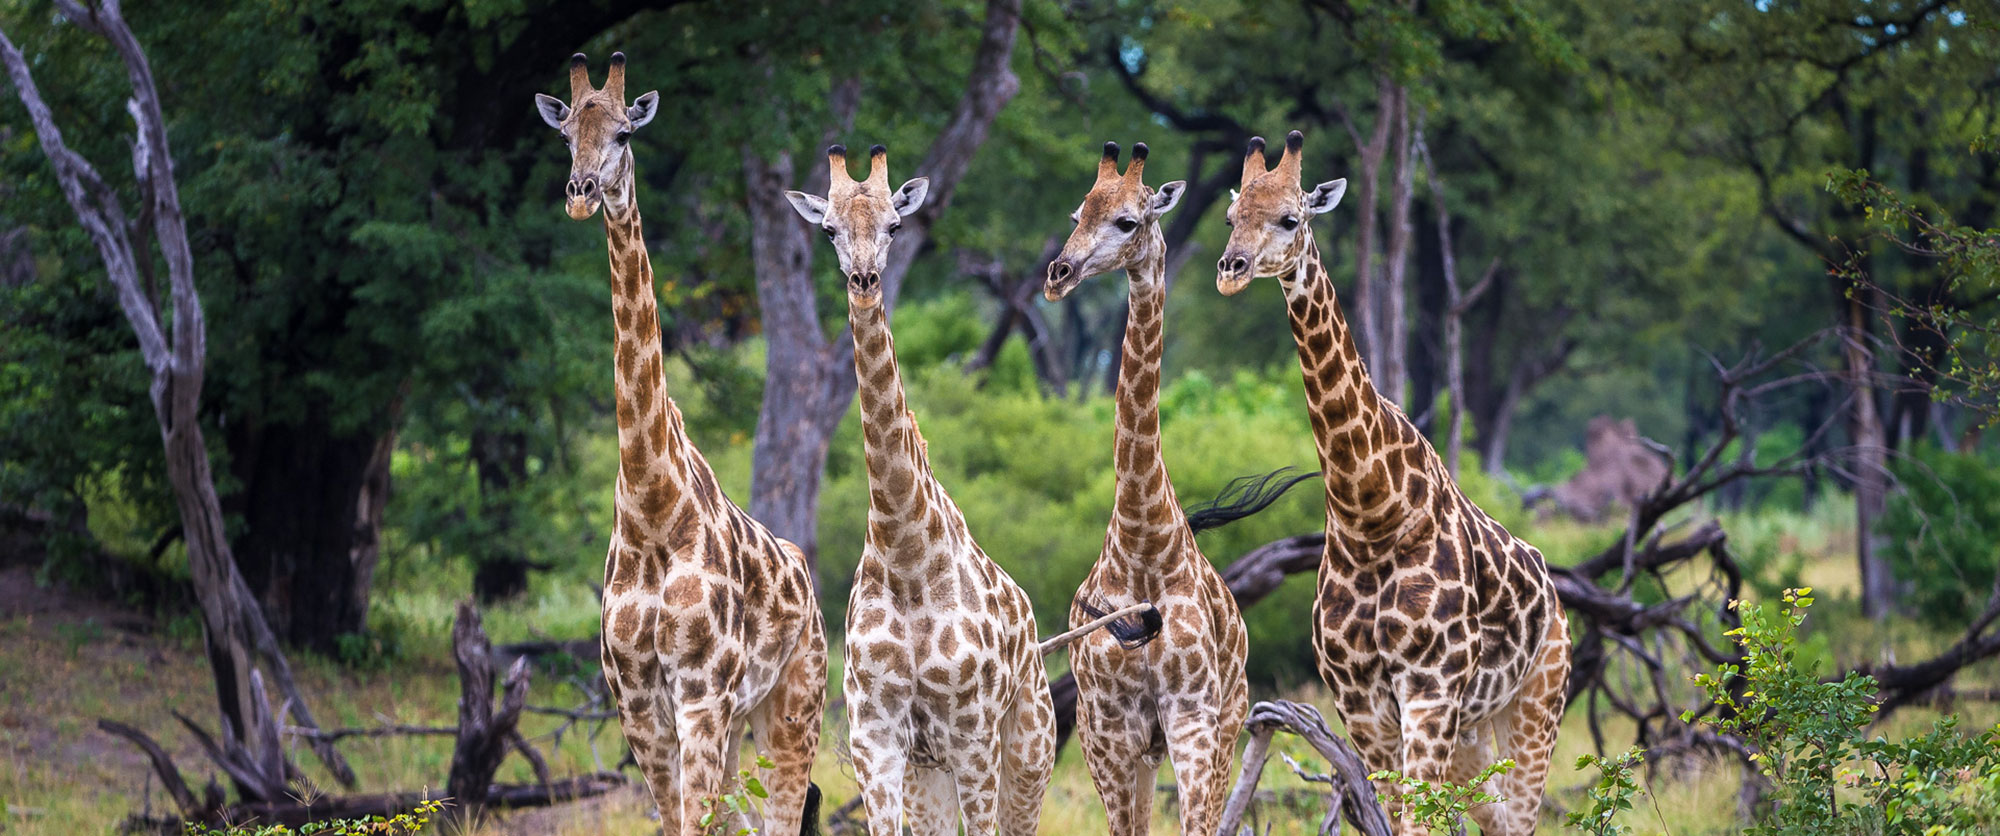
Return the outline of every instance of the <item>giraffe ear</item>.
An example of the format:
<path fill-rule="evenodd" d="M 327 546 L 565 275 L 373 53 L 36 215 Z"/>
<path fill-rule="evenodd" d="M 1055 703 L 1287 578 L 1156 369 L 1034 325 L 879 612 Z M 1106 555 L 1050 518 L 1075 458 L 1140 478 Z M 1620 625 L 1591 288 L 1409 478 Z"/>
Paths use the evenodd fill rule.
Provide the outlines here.
<path fill-rule="evenodd" d="M 570 108 L 560 100 L 546 94 L 537 93 L 536 98 L 537 109 L 544 121 L 552 127 L 560 130 L 562 123 L 570 114 Z"/>
<path fill-rule="evenodd" d="M 656 116 L 659 97 L 657 91 L 649 91 L 636 99 L 632 105 L 628 108 L 627 115 L 634 129 L 649 123 Z"/>
<path fill-rule="evenodd" d="M 1314 215 L 1326 213 L 1337 206 L 1344 194 L 1348 182 L 1344 178 L 1319 184 L 1306 198 L 1306 208 Z"/>
<path fill-rule="evenodd" d="M 1158 187 L 1149 204 L 1149 211 L 1156 218 L 1165 214 L 1175 208 L 1184 194 L 1186 181 L 1182 180 L 1177 180 L 1164 183 Z"/>
<path fill-rule="evenodd" d="M 810 223 L 816 226 L 823 224 L 829 207 L 827 201 L 823 198 L 793 190 L 786 190 L 785 196 L 799 214 Z"/>
<path fill-rule="evenodd" d="M 907 217 L 919 209 L 923 204 L 928 192 L 928 177 L 919 177 L 908 181 L 900 187 L 892 199 L 892 206 L 899 215 Z"/>

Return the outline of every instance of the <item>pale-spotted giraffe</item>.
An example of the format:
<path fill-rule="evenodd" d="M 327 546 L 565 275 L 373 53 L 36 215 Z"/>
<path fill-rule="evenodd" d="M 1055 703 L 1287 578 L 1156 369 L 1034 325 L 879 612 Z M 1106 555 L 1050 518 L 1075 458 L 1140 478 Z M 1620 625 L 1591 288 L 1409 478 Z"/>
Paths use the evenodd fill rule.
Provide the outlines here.
<path fill-rule="evenodd" d="M 850 717 L 850 748 L 873 836 L 897 836 L 905 818 L 917 836 L 956 835 L 962 815 L 968 834 L 1034 834 L 1054 759 L 1054 714 L 1030 601 L 1017 584 L 975 544 L 957 507 L 932 475 L 925 442 L 906 405 L 880 282 L 890 242 L 903 217 L 920 208 L 929 184 L 922 177 L 889 191 L 885 148 L 872 148 L 870 173 L 864 182 L 850 179 L 843 147 L 829 149 L 830 180 L 827 198 L 791 191 L 785 195 L 807 221 L 821 227 L 833 243 L 846 282 L 870 502 L 865 545 L 853 585 L 847 618 L 844 684 Z"/>
<path fill-rule="evenodd" d="M 1124 269 L 1129 283 L 1128 319 L 1115 398 L 1114 507 L 1102 551 L 1072 604 L 1071 623 L 1083 624 L 1108 609 L 1151 600 L 1158 608 L 1160 639 L 1138 647 L 1114 634 L 1097 634 L 1078 640 L 1071 659 L 1078 686 L 1077 731 L 1113 836 L 1144 834 L 1150 828 L 1155 777 L 1162 759 L 1171 761 L 1179 790 L 1182 833 L 1211 836 L 1227 796 L 1234 750 L 1248 706 L 1245 673 L 1247 634 L 1235 599 L 1195 542 L 1194 532 L 1257 512 L 1296 481 L 1259 496 L 1269 479 L 1254 483 L 1245 502 L 1212 508 L 1192 522 L 1179 505 L 1161 453 L 1158 401 L 1166 293 L 1165 244 L 1158 220 L 1183 196 L 1183 180 L 1148 188 L 1142 178 L 1148 147 L 1138 143 L 1125 173 L 1118 173 L 1118 145 L 1106 143 L 1092 188 L 1071 218 L 1077 225 L 1048 273 L 1044 295 L 1058 301 L 1088 277 Z"/>
<path fill-rule="evenodd" d="M 1539 550 L 1512 535 L 1462 494 L 1423 435 L 1370 383 L 1310 231 L 1310 218 L 1335 208 L 1346 187 L 1344 179 L 1322 183 L 1308 193 L 1299 187 L 1303 136 L 1293 131 L 1278 167 L 1266 172 L 1262 139 L 1253 139 L 1244 162 L 1240 194 L 1227 212 L 1233 229 L 1218 265 L 1218 290 L 1232 296 L 1260 276 L 1278 276 L 1296 341 L 1313 430 L 1325 477 L 1327 545 L 1319 574 L 1314 633 L 1319 667 L 1354 742 L 1370 769 L 1395 770 L 1415 779 L 1465 781 L 1499 758 L 1513 758 L 1519 765 L 1488 785 L 1505 802 L 1473 808 L 1471 815 L 1487 834 L 1533 833 L 1565 697 L 1571 644 L 1565 617 Z M 1398 788 L 1377 787 L 1394 813 Z M 1402 832 L 1421 832 L 1408 816 L 1399 818 Z"/>
<path fill-rule="evenodd" d="M 784 835 L 815 827 L 817 791 L 808 780 L 819 737 L 826 679 L 826 642 L 807 562 L 798 547 L 774 536 L 723 495 L 709 466 L 686 434 L 682 416 L 664 390 L 661 338 L 650 265 L 634 197 L 634 162 L 628 139 L 657 112 L 658 93 L 649 91 L 628 107 L 624 99 L 625 59 L 614 53 L 605 87 L 592 90 L 583 54 L 570 59 L 571 102 L 538 94 L 538 111 L 567 140 L 573 158 L 565 209 L 580 221 L 602 208 L 609 249 L 616 332 L 615 399 L 620 460 L 603 593 L 602 662 L 628 744 L 650 787 L 667 836 L 690 836 L 707 831 L 698 821 L 733 774 L 744 727 L 747 723 L 758 750 L 774 762 L 763 832 Z"/>

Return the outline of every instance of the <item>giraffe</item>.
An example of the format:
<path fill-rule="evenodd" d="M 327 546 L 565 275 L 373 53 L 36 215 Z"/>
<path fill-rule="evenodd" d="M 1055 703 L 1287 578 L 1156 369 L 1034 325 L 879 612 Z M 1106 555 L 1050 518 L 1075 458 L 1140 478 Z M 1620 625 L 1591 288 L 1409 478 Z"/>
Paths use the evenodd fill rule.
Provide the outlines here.
<path fill-rule="evenodd" d="M 827 198 L 789 190 L 785 195 L 802 217 L 823 229 L 834 246 L 846 282 L 870 502 L 865 545 L 851 592 L 847 621 L 844 684 L 850 715 L 850 746 L 872 836 L 896 836 L 906 818 L 916 836 L 956 835 L 962 817 L 968 834 L 1034 834 L 1054 760 L 1054 713 L 1030 600 L 1016 583 L 972 541 L 960 511 L 935 479 L 915 417 L 907 408 L 880 282 L 892 235 L 926 197 L 929 180 L 919 177 L 889 191 L 885 147 L 872 147 L 868 179 L 855 182 L 848 173 L 844 147 L 829 148 L 830 183 Z"/>
<path fill-rule="evenodd" d="M 1156 191 L 1142 182 L 1148 147 L 1139 142 L 1123 175 L 1118 172 L 1119 145 L 1108 141 L 1100 158 L 1095 182 L 1072 218 L 1077 225 L 1048 271 L 1044 296 L 1055 302 L 1089 277 L 1122 269 L 1127 273 L 1130 299 L 1116 399 L 1114 508 L 1102 550 L 1071 607 L 1071 625 L 1081 625 L 1113 606 L 1154 601 L 1164 639 L 1135 649 L 1113 635 L 1098 634 L 1076 641 L 1071 664 L 1078 685 L 1077 728 L 1089 769 L 1104 804 L 1112 836 L 1144 835 L 1150 828 L 1154 779 L 1163 756 L 1171 761 L 1180 791 L 1182 833 L 1212 835 L 1227 795 L 1231 762 L 1248 706 L 1245 668 L 1247 633 L 1233 596 L 1194 541 L 1195 530 L 1179 506 L 1160 449 L 1158 398 L 1165 296 L 1165 244 L 1158 220 L 1184 195 L 1185 181 L 1164 182 Z"/>
<path fill-rule="evenodd" d="M 1334 209 L 1345 190 L 1345 179 L 1321 183 L 1309 192 L 1299 188 L 1303 134 L 1292 131 L 1278 166 L 1266 172 L 1262 138 L 1252 138 L 1243 165 L 1240 191 L 1227 212 L 1232 231 L 1218 265 L 1218 291 L 1234 296 L 1258 276 L 1278 276 L 1298 350 L 1312 426 L 1326 484 L 1326 548 L 1319 572 L 1314 625 L 1317 665 L 1353 741 L 1369 767 L 1429 781 L 1467 781 L 1488 763 L 1513 757 L 1518 767 L 1493 779 L 1489 789 L 1507 800 L 1470 811 L 1484 834 L 1527 834 L 1535 830 L 1552 748 L 1565 704 L 1571 642 L 1565 617 L 1539 550 L 1511 534 L 1463 495 L 1432 448 L 1396 405 L 1377 393 L 1360 359 L 1309 227 L 1311 217 Z M 1401 806 L 1397 786 L 1381 782 L 1377 789 L 1393 815 Z M 1398 816 L 1401 832 L 1419 832 L 1408 817 Z"/>
<path fill-rule="evenodd" d="M 625 56 L 614 52 L 604 88 L 592 89 L 584 54 L 570 61 L 571 102 L 537 94 L 541 117 L 563 134 L 573 155 L 565 208 L 572 219 L 585 220 L 602 207 L 609 251 L 616 331 L 614 374 L 620 459 L 614 498 L 614 520 L 603 586 L 602 664 L 629 746 L 649 785 L 668 836 L 702 834 L 703 803 L 717 798 L 734 766 L 746 723 L 759 750 L 774 763 L 765 815 L 765 833 L 815 832 L 818 791 L 808 779 L 820 732 L 827 663 L 824 629 L 805 556 L 795 545 L 776 537 L 723 495 L 707 462 L 688 438 L 681 414 L 664 389 L 661 340 L 651 270 L 634 197 L 634 165 L 629 136 L 657 113 L 658 92 L 648 92 L 625 106 Z"/>

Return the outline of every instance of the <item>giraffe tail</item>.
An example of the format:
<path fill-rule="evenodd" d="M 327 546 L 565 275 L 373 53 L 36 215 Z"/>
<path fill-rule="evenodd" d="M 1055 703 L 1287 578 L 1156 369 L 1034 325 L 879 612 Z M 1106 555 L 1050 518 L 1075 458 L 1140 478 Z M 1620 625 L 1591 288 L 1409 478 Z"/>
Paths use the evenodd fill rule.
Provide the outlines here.
<path fill-rule="evenodd" d="M 820 788 L 814 783 L 809 782 L 802 810 L 800 836 L 820 836 L 820 811 L 822 796 Z"/>
<path fill-rule="evenodd" d="M 1135 613 L 1122 617 L 1111 617 L 1118 614 L 1102 599 L 1089 600 L 1080 598 L 1075 603 L 1078 608 L 1093 619 L 1093 625 L 1101 621 L 1102 627 L 1114 637 L 1122 647 L 1129 650 L 1143 646 L 1159 636 L 1163 626 L 1163 617 L 1158 609 L 1149 603 Z"/>
<path fill-rule="evenodd" d="M 1303 482 L 1320 478 L 1319 471 L 1301 472 L 1292 467 L 1285 467 L 1265 474 L 1245 476 L 1234 479 L 1214 498 L 1188 507 L 1184 510 L 1187 524 L 1193 534 L 1214 529 L 1253 515 L 1269 507 L 1293 487 Z"/>

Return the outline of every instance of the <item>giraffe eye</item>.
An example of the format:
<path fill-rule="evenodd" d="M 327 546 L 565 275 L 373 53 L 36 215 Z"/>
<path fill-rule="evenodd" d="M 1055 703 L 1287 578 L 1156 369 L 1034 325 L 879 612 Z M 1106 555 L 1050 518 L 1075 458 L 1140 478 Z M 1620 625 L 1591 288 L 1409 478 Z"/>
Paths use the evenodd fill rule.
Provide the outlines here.
<path fill-rule="evenodd" d="M 1121 218 L 1116 221 L 1117 228 L 1123 232 L 1129 233 L 1133 231 L 1138 225 L 1135 220 L 1128 218 Z"/>
<path fill-rule="evenodd" d="M 835 238 L 836 234 L 835 228 L 829 225 L 822 228 L 830 242 Z"/>
<path fill-rule="evenodd" d="M 1225 215 L 1225 225 L 1233 228 L 1234 224 L 1233 216 Z"/>
<path fill-rule="evenodd" d="M 1288 230 L 1296 229 L 1300 222 L 1298 216 L 1287 215 L 1282 218 L 1280 222 L 1283 227 Z"/>
<path fill-rule="evenodd" d="M 887 228 L 887 232 L 892 235 L 899 231 L 902 225 L 900 221 L 893 221 Z"/>
<path fill-rule="evenodd" d="M 621 130 L 615 135 L 615 141 L 622 146 L 628 142 L 632 134 L 631 130 Z"/>

